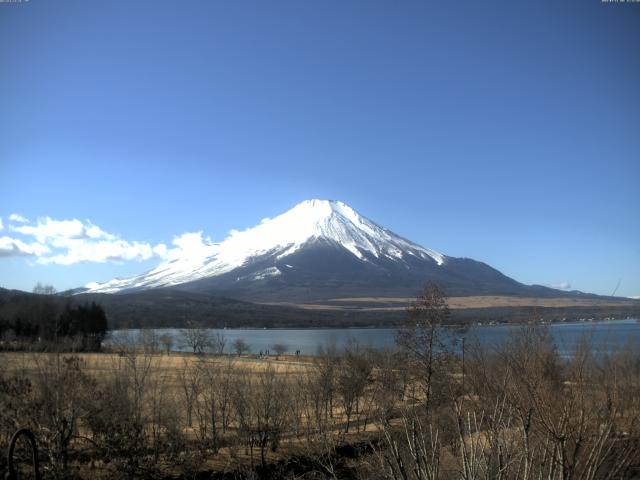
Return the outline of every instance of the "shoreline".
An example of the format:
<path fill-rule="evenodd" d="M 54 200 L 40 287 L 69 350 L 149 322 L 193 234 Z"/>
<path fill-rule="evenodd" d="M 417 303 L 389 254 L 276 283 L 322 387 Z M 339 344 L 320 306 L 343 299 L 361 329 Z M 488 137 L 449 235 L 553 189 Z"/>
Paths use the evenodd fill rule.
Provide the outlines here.
<path fill-rule="evenodd" d="M 450 324 L 442 325 L 442 327 L 456 329 L 478 327 L 497 327 L 550 326 L 594 324 L 617 323 L 636 323 L 640 321 L 640 318 L 634 318 L 630 317 L 622 319 L 592 319 L 561 321 L 521 322 L 483 322 L 464 324 Z M 372 325 L 370 326 L 350 326 L 338 327 L 334 326 L 324 327 L 311 326 L 307 327 L 201 327 L 207 330 L 226 331 L 310 331 L 335 330 L 396 330 L 402 328 L 402 325 Z M 109 329 L 108 332 L 125 331 L 160 330 L 190 330 L 186 327 L 181 326 L 179 327 L 150 327 Z"/>

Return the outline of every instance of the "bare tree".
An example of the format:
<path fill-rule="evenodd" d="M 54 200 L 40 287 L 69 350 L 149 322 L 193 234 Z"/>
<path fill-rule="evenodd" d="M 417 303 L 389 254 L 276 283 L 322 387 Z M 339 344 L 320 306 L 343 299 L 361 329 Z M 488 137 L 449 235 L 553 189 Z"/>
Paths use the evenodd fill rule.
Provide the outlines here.
<path fill-rule="evenodd" d="M 197 367 L 199 371 L 199 394 L 195 403 L 195 411 L 198 421 L 197 435 L 204 448 L 211 448 L 215 454 L 218 451 L 222 437 L 229 425 L 231 401 L 231 375 L 234 369 L 231 357 L 226 361 L 204 361 L 198 362 Z"/>
<path fill-rule="evenodd" d="M 153 459 L 153 465 L 157 465 L 160 459 L 162 453 L 168 443 L 165 438 L 167 427 L 171 429 L 175 432 L 179 423 L 178 411 L 175 410 L 176 403 L 173 394 L 168 392 L 169 383 L 166 375 L 160 375 L 153 373 L 150 377 L 145 388 L 147 392 L 145 402 L 145 407 L 147 412 L 148 424 L 147 428 Z M 155 365 L 156 369 L 160 369 L 162 359 L 156 359 Z M 179 438 L 170 440 L 180 442 L 181 434 Z"/>
<path fill-rule="evenodd" d="M 54 295 L 58 292 L 57 291 L 54 286 L 50 285 L 42 284 L 39 281 L 34 287 L 33 289 L 33 293 L 43 295 Z"/>
<path fill-rule="evenodd" d="M 299 410 L 291 416 L 297 436 L 302 429 L 303 440 L 300 444 L 306 457 L 313 459 L 321 468 L 323 473 L 333 480 L 338 478 L 337 464 L 339 460 L 336 450 L 341 434 L 334 431 L 334 427 L 329 417 L 327 410 L 329 404 L 328 399 L 326 370 L 315 368 L 298 377 L 297 388 L 292 393 L 292 407 Z"/>
<path fill-rule="evenodd" d="M 204 327 L 191 325 L 190 328 L 182 329 L 181 332 L 182 342 L 184 346 L 191 349 L 194 354 L 203 354 L 211 348 L 212 341 L 210 331 Z"/>
<path fill-rule="evenodd" d="M 436 284 L 428 283 L 420 294 L 407 310 L 408 316 L 405 327 L 399 329 L 396 335 L 396 340 L 399 346 L 407 352 L 410 361 L 414 362 L 417 368 L 416 376 L 421 388 L 421 395 L 428 410 L 434 393 L 434 385 L 438 375 L 442 372 L 441 367 L 449 347 L 445 339 L 446 335 L 442 327 L 448 322 L 449 314 L 446 297 L 442 289 Z"/>
<path fill-rule="evenodd" d="M 169 334 L 164 334 L 160 335 L 159 340 L 159 341 L 163 346 L 165 350 L 167 355 L 169 355 L 173 346 L 174 342 L 174 341 L 173 337 Z"/>
<path fill-rule="evenodd" d="M 384 349 L 376 352 L 375 360 L 376 380 L 372 394 L 374 404 L 377 409 L 377 417 L 384 423 L 389 421 L 392 417 L 394 413 L 396 405 L 403 400 L 406 388 L 408 372 L 406 365 L 406 359 L 401 352 Z"/>
<path fill-rule="evenodd" d="M 266 370 L 255 374 L 255 383 L 246 375 L 241 381 L 236 383 L 236 391 L 233 398 L 240 430 L 252 453 L 254 445 L 258 445 L 262 467 L 266 465 L 266 455 L 268 448 L 275 452 L 279 445 L 280 439 L 286 428 L 290 399 L 286 381 L 287 375 L 278 375 L 270 365 Z"/>
<path fill-rule="evenodd" d="M 317 354 L 315 358 L 315 362 L 318 374 L 318 381 L 321 388 L 321 399 L 324 405 L 325 419 L 325 423 L 328 422 L 328 418 L 333 416 L 334 399 L 337 371 L 340 360 L 335 342 L 331 342 L 324 346 L 319 346 Z"/>
<path fill-rule="evenodd" d="M 353 413 L 359 414 L 359 402 L 365 391 L 372 366 L 369 360 L 363 352 L 358 348 L 357 344 L 350 344 L 344 356 L 338 372 L 337 381 L 337 390 L 340 396 L 346 419 L 345 433 L 349 433 Z"/>
<path fill-rule="evenodd" d="M 87 401 L 93 390 L 95 382 L 84 373 L 84 364 L 78 356 L 64 356 L 57 354 L 50 357 L 39 358 L 35 357 L 37 367 L 35 409 L 33 415 L 34 422 L 37 426 L 40 440 L 44 443 L 45 451 L 48 455 L 51 473 L 54 478 L 65 478 L 69 475 L 68 468 L 69 453 L 72 440 L 79 435 L 79 423 L 87 414 Z"/>
<path fill-rule="evenodd" d="M 211 337 L 210 348 L 212 353 L 216 355 L 223 355 L 225 350 L 226 342 L 226 337 L 221 332 L 217 332 Z"/>
<path fill-rule="evenodd" d="M 201 370 L 188 359 L 186 357 L 183 361 L 183 367 L 179 376 L 179 381 L 185 403 L 186 413 L 186 421 L 189 428 L 193 427 L 193 410 L 198 396 L 201 389 Z"/>
<path fill-rule="evenodd" d="M 440 478 L 442 441 L 439 432 L 432 423 L 426 424 L 410 410 L 404 409 L 401 418 L 401 423 L 399 429 L 393 429 L 387 422 L 382 430 L 384 448 L 376 450 L 384 477 L 393 480 L 436 480 Z"/>
<path fill-rule="evenodd" d="M 138 335 L 138 339 L 137 343 L 142 346 L 145 352 L 153 354 L 157 352 L 160 343 L 159 338 L 155 330 L 151 329 L 141 329 Z"/>
<path fill-rule="evenodd" d="M 279 356 L 283 355 L 288 350 L 288 346 L 286 344 L 280 343 L 276 343 L 270 346 L 270 348 L 276 353 L 276 359 L 279 359 Z"/>
<path fill-rule="evenodd" d="M 152 368 L 153 358 L 149 353 L 141 355 L 135 351 L 121 352 L 108 375 L 101 378 L 89 403 L 89 413 L 85 419 L 86 428 L 91 435 L 90 441 L 97 447 L 101 458 L 107 460 L 113 465 L 121 477 L 132 478 L 140 474 L 146 463 L 145 454 L 147 450 L 150 420 L 146 407 L 150 389 L 150 383 L 156 371 Z"/>
<path fill-rule="evenodd" d="M 247 342 L 240 338 L 238 338 L 233 342 L 232 347 L 238 356 L 240 356 L 250 351 L 250 348 Z"/>

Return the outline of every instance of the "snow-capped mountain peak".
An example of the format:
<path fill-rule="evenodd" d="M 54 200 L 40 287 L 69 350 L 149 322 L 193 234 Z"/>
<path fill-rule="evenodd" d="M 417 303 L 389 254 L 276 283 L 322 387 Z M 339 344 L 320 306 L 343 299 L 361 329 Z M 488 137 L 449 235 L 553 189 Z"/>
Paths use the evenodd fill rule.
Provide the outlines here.
<path fill-rule="evenodd" d="M 382 258 L 398 261 L 410 256 L 442 265 L 447 257 L 439 253 L 410 242 L 364 217 L 343 202 L 313 199 L 301 202 L 286 212 L 272 219 L 265 219 L 256 226 L 242 231 L 234 231 L 221 243 L 208 245 L 184 256 L 163 263 L 147 273 L 127 279 L 118 279 L 100 284 L 89 284 L 85 287 L 92 292 L 113 293 L 131 289 L 140 289 L 176 285 L 228 273 L 259 258 L 272 257 L 271 265 L 256 275 L 255 280 L 278 276 L 281 272 L 276 263 L 306 247 L 318 242 L 328 243 L 344 249 L 365 263 L 372 258 Z"/>

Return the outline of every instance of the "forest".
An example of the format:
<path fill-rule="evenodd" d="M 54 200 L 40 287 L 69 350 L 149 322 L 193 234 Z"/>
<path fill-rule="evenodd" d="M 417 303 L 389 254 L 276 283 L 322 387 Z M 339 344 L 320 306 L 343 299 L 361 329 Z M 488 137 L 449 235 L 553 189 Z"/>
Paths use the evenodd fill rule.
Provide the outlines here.
<path fill-rule="evenodd" d="M 20 292 L 8 293 L 4 291 L 0 298 L 0 350 L 38 350 L 99 351 L 108 330 L 107 316 L 102 306 L 94 302 L 77 302 L 66 296 L 57 295 L 54 287 L 38 283 L 34 288 L 33 293 Z"/>

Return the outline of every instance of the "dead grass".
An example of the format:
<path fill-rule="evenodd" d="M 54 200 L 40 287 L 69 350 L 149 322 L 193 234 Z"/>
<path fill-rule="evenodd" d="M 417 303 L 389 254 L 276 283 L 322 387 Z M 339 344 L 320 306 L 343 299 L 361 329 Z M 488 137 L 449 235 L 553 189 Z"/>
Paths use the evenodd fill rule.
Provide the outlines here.
<path fill-rule="evenodd" d="M 512 307 L 618 307 L 638 304 L 638 302 L 631 299 L 607 300 L 588 298 L 546 298 L 502 296 L 470 296 L 466 297 L 449 297 L 447 301 L 449 308 L 454 309 Z M 346 297 L 329 299 L 327 304 L 318 303 L 314 304 L 285 304 L 309 310 L 350 310 L 373 311 L 402 311 L 416 298 L 402 297 Z"/>
<path fill-rule="evenodd" d="M 251 355 L 235 356 L 200 356 L 188 353 L 176 352 L 171 352 L 171 354 L 161 353 L 150 355 L 152 369 L 164 377 L 177 377 L 187 365 L 202 361 L 223 364 L 230 360 L 234 362 L 234 367 L 251 372 L 262 372 L 270 367 L 280 374 L 288 374 L 303 373 L 313 366 L 311 358 L 298 356 L 283 355 L 276 359 L 276 357 L 260 358 Z M 35 372 L 39 364 L 57 355 L 53 353 L 31 352 L 0 352 L 0 361 L 4 366 L 3 370 L 8 373 L 13 372 L 19 372 L 27 374 Z M 106 352 L 104 353 L 65 353 L 64 357 L 74 355 L 82 359 L 86 372 L 97 376 L 108 373 L 123 367 L 127 357 L 115 353 Z"/>
<path fill-rule="evenodd" d="M 178 352 L 171 353 L 139 354 L 138 361 L 144 357 L 150 361 L 150 369 L 154 378 L 161 382 L 162 395 L 182 399 L 183 393 L 181 379 L 186 367 L 202 362 L 207 362 L 225 365 L 231 360 L 236 374 L 246 373 L 258 375 L 270 368 L 278 374 L 290 379 L 293 385 L 296 379 L 314 368 L 313 359 L 309 357 L 282 355 L 278 357 L 258 358 L 252 355 L 236 356 L 203 356 Z M 6 375 L 15 375 L 25 378 L 35 378 L 44 366 L 50 364 L 58 354 L 38 352 L 0 352 L 0 368 Z M 233 447 L 223 447 L 214 455 L 206 455 L 198 466 L 199 471 L 210 469 L 220 472 L 233 470 L 241 466 L 256 465 L 259 461 L 259 452 L 254 449 L 252 458 L 243 445 Z M 129 357 L 113 352 L 103 353 L 62 353 L 63 357 L 76 356 L 81 359 L 84 372 L 97 379 L 107 378 L 110 374 L 126 367 Z M 292 448 L 296 450 L 301 440 L 287 434 L 282 440 L 281 448 L 277 452 L 267 451 L 267 458 L 270 463 L 290 456 Z M 114 473 L 109 465 L 97 462 L 94 469 L 85 464 L 79 467 L 87 478 L 111 478 Z M 196 441 L 197 419 L 194 418 L 194 425 L 190 427 L 184 426 L 182 430 L 188 440 Z M 342 414 L 339 408 L 334 408 L 336 436 L 341 428 Z M 177 474 L 182 473 L 183 466 L 166 464 L 167 471 Z M 181 400 L 176 403 L 185 409 L 180 414 L 186 417 L 186 404 Z M 232 425 L 228 435 L 232 435 L 236 427 Z"/>

